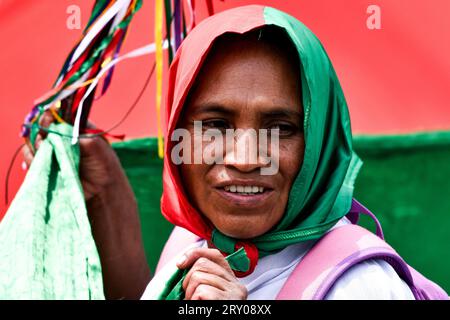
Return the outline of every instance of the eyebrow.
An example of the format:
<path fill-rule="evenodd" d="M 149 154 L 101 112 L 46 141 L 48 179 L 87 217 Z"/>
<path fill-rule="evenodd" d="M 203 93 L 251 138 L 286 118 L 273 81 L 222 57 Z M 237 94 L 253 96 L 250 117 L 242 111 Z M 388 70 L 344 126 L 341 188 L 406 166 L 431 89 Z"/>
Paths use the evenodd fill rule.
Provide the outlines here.
<path fill-rule="evenodd" d="M 263 117 L 270 118 L 293 118 L 303 120 L 303 110 L 293 110 L 280 107 L 276 107 L 269 110 L 261 110 L 260 112 Z M 197 115 L 203 113 L 213 113 L 220 114 L 226 116 L 234 115 L 237 112 L 219 104 L 215 103 L 213 104 L 209 104 L 199 105 L 195 107 L 194 115 Z"/>
<path fill-rule="evenodd" d="M 276 109 L 265 111 L 261 111 L 264 117 L 276 118 L 280 119 L 281 118 L 296 118 L 294 119 L 299 120 L 303 119 L 303 112 L 299 111 L 289 110 L 287 110 L 283 108 L 276 108 Z"/>
<path fill-rule="evenodd" d="M 226 107 L 219 104 L 214 103 L 212 104 L 203 104 L 195 106 L 194 116 L 203 113 L 216 113 L 224 115 L 233 115 L 235 112 Z"/>

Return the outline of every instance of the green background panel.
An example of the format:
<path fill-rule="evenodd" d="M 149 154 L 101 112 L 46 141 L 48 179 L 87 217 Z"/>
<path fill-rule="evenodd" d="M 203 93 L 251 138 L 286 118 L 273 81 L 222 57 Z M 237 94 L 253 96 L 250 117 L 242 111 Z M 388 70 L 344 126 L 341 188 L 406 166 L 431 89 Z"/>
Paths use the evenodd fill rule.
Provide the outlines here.
<path fill-rule="evenodd" d="M 354 138 L 354 148 L 364 163 L 355 185 L 355 197 L 377 215 L 383 227 L 386 239 L 411 266 L 443 287 L 448 293 L 450 290 L 450 132 L 432 132 L 398 136 L 358 136 Z M 161 251 L 173 227 L 160 215 L 160 200 L 162 188 L 162 160 L 157 157 L 157 138 L 144 138 L 117 143 L 113 145 L 125 169 L 138 201 L 143 235 L 147 257 L 150 267 L 154 270 Z M 363 216 L 360 223 L 374 231 L 374 224 Z"/>

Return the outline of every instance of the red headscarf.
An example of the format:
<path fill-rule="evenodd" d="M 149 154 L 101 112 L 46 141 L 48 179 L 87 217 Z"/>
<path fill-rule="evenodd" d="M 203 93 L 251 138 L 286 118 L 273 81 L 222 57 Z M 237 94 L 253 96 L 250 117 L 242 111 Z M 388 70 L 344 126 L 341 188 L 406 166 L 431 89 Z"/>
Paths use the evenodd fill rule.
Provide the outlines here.
<path fill-rule="evenodd" d="M 167 129 L 163 176 L 163 192 L 161 204 L 162 213 L 170 222 L 186 229 L 205 239 L 210 239 L 213 228 L 197 210 L 193 208 L 183 189 L 179 174 L 178 169 L 170 160 L 170 155 L 173 145 L 169 138 L 176 127 L 178 119 L 188 93 L 215 39 L 223 34 L 228 32 L 245 33 L 251 30 L 265 25 L 263 13 L 265 6 L 253 5 L 232 10 L 219 14 L 207 19 L 191 31 L 178 50 L 169 71 L 169 85 L 166 108 L 168 125 Z"/>

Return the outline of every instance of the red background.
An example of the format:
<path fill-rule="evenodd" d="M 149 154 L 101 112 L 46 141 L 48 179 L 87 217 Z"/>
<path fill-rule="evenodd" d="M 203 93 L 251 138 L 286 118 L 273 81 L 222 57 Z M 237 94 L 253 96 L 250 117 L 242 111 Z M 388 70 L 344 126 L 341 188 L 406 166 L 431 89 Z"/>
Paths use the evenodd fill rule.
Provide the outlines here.
<path fill-rule="evenodd" d="M 213 2 L 217 11 L 249 3 L 266 4 L 290 13 L 306 24 L 321 39 L 333 62 L 346 95 L 350 110 L 354 134 L 387 134 L 450 129 L 450 18 L 450 0 L 370 0 L 316 0 L 266 1 L 226 0 Z M 0 0 L 0 111 L 1 144 L 0 163 L 0 218 L 5 212 L 4 197 L 6 172 L 14 152 L 23 141 L 19 136 L 20 126 L 26 113 L 30 110 L 33 100 L 49 90 L 70 50 L 81 34 L 81 30 L 70 30 L 66 27 L 67 7 L 75 4 L 81 7 L 81 26 L 86 25 L 94 0 Z M 134 100 L 142 87 L 154 60 L 152 55 L 133 60 L 129 60 L 117 66 L 111 87 L 105 96 L 93 105 L 92 120 L 103 129 L 109 128 L 119 120 Z M 115 133 L 126 133 L 128 138 L 155 135 L 154 96 L 154 78 L 135 110 Z M 134 18 L 122 54 L 153 41 L 153 13 L 154 1 L 144 0 L 144 5 Z M 381 8 L 381 30 L 369 30 L 366 25 L 367 7 L 373 3 Z M 25 176 L 20 167 L 22 159 L 20 155 L 13 166 L 10 184 L 10 200 Z M 197 0 L 197 22 L 206 17 L 206 6 L 202 0 Z"/>

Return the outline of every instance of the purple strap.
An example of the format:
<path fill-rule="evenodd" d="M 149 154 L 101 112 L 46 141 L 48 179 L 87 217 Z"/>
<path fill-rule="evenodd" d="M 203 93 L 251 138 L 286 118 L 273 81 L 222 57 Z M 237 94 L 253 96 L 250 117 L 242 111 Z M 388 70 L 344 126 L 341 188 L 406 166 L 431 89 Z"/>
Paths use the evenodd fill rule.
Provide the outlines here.
<path fill-rule="evenodd" d="M 174 19 L 175 39 L 175 51 L 178 49 L 181 44 L 181 13 L 180 0 L 174 0 Z"/>
<path fill-rule="evenodd" d="M 384 236 L 383 231 L 381 225 L 379 221 L 373 213 L 355 199 L 352 199 L 352 205 L 347 217 L 352 223 L 352 224 L 356 224 L 358 222 L 360 213 L 370 217 L 375 223 L 376 225 L 376 235 L 382 239 L 384 240 Z"/>
<path fill-rule="evenodd" d="M 350 224 L 333 229 L 320 239 L 308 252 L 297 265 L 278 294 L 277 299 L 282 300 L 304 299 L 309 300 L 320 300 L 325 298 L 338 279 L 353 266 L 369 259 L 382 259 L 389 263 L 410 288 L 416 300 L 431 299 L 448 299 L 447 293 L 437 285 L 421 275 L 405 263 L 395 250 L 379 237 L 358 225 Z"/>

